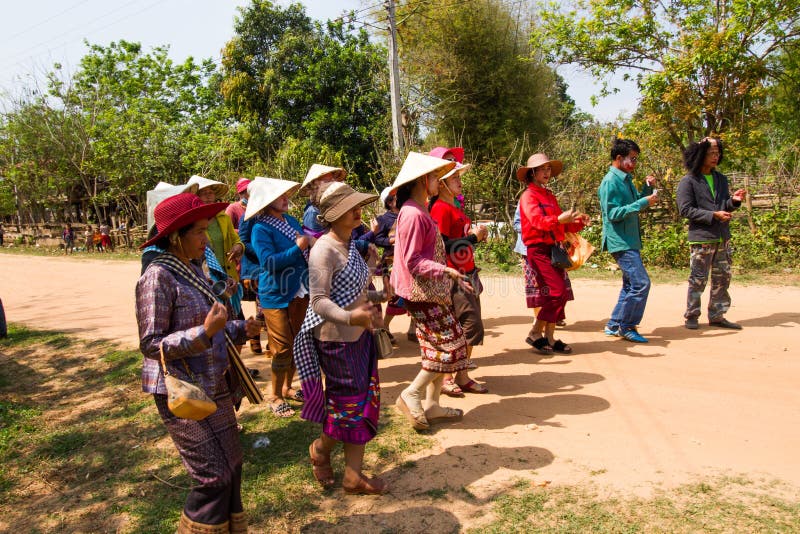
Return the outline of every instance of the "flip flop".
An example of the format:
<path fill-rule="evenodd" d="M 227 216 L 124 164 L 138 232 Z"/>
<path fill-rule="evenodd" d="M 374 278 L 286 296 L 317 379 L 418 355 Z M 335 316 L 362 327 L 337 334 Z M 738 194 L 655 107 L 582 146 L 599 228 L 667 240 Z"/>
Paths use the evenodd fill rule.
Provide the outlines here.
<path fill-rule="evenodd" d="M 302 390 L 296 389 L 295 389 L 293 394 L 289 395 L 284 394 L 284 398 L 286 398 L 302 403 L 304 402 L 304 396 L 302 392 Z"/>
<path fill-rule="evenodd" d="M 457 385 L 453 379 L 449 379 L 444 381 L 440 392 L 451 397 L 461 398 L 465 396 L 461 388 Z"/>
<path fill-rule="evenodd" d="M 565 343 L 559 339 L 560 340 L 556 340 L 552 346 L 553 351 L 564 354 L 569 354 L 573 352 L 572 347 Z"/>
<path fill-rule="evenodd" d="M 552 355 L 554 351 L 552 346 L 551 348 L 546 337 L 541 337 L 535 340 L 528 336 L 525 341 L 530 345 L 538 352 L 545 355 Z"/>
<path fill-rule="evenodd" d="M 423 412 L 417 415 L 413 415 L 410 409 L 402 397 L 403 396 L 398 396 L 395 404 L 399 411 L 404 414 L 411 424 L 414 429 L 419 430 L 427 430 L 430 426 Z"/>
<path fill-rule="evenodd" d="M 490 392 L 487 388 L 473 380 L 469 380 L 467 383 L 458 385 L 462 391 L 470 393 L 480 394 L 484 394 Z"/>
<path fill-rule="evenodd" d="M 270 409 L 274 415 L 280 418 L 285 418 L 292 417 L 295 413 L 289 404 L 285 402 L 282 402 L 276 405 L 275 403 L 270 404 Z"/>
<path fill-rule="evenodd" d="M 434 417 L 426 417 L 429 423 L 440 421 L 457 421 L 462 419 L 464 414 L 463 410 L 454 408 L 446 407 L 440 407 L 445 410 L 445 414 Z"/>

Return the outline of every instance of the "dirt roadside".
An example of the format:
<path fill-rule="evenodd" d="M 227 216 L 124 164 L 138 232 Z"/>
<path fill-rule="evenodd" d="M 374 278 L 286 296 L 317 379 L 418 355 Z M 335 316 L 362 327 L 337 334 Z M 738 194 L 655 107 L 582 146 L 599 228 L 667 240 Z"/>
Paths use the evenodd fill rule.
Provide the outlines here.
<path fill-rule="evenodd" d="M 652 340 L 648 345 L 636 345 L 601 334 L 604 321 L 617 297 L 618 283 L 579 280 L 574 285 L 576 300 L 567 307 L 568 327 L 558 335 L 574 347 L 574 355 L 545 357 L 533 353 L 523 341 L 530 322 L 519 277 L 486 278 L 482 300 L 487 332 L 486 344 L 475 349 L 476 370 L 472 376 L 487 385 L 491 393 L 444 401 L 467 412 L 462 422 L 437 428 L 434 434 L 440 446 L 419 455 L 413 476 L 399 476 L 392 480 L 394 494 L 434 487 L 468 488 L 477 498 L 488 496 L 517 476 L 564 485 L 591 482 L 620 492 L 647 495 L 655 488 L 680 484 L 699 476 L 730 474 L 782 480 L 800 487 L 800 463 L 795 460 L 800 446 L 800 412 L 797 408 L 797 384 L 799 380 L 800 287 L 732 287 L 734 306 L 728 316 L 744 325 L 741 333 L 703 327 L 694 332 L 683 329 L 681 316 L 685 297 L 684 285 L 654 285 L 641 331 Z M 55 329 L 91 339 L 110 339 L 132 348 L 137 345 L 133 292 L 140 266 L 134 262 L 0 255 L 0 293 L 8 320 L 43 329 Z M 410 342 L 402 341 L 399 356 L 382 363 L 383 403 L 391 403 L 418 369 L 418 355 Z M 267 372 L 268 364 L 244 351 L 250 364 Z M 398 318 L 392 326 L 395 332 L 405 331 L 406 318 Z"/>

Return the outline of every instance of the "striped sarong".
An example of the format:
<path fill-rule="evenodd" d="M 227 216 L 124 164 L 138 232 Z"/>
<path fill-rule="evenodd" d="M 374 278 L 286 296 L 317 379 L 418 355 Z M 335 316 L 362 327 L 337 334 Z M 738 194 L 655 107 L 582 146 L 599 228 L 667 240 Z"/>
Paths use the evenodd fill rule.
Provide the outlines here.
<path fill-rule="evenodd" d="M 307 420 L 321 423 L 325 422 L 326 412 L 320 362 L 313 336 L 313 329 L 325 320 L 309 307 L 300 330 L 295 338 L 293 348 L 294 361 L 300 378 L 304 401 L 301 417 Z M 370 275 L 368 267 L 356 248 L 355 241 L 351 239 L 347 263 L 343 269 L 332 278 L 330 299 L 339 307 L 345 308 L 355 301 L 367 285 Z"/>

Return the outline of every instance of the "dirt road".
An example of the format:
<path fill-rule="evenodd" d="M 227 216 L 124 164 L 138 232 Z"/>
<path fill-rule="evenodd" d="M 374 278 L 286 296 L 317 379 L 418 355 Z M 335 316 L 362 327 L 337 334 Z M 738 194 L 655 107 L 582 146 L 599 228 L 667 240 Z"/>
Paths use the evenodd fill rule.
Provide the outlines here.
<path fill-rule="evenodd" d="M 479 499 L 518 476 L 564 484 L 592 481 L 625 492 L 648 494 L 652 488 L 686 482 L 697 476 L 728 474 L 776 478 L 800 487 L 800 411 L 798 407 L 800 316 L 800 288 L 736 286 L 731 291 L 735 303 L 728 316 L 745 327 L 741 332 L 712 329 L 704 325 L 694 333 L 683 328 L 684 285 L 654 285 L 641 331 L 652 340 L 645 346 L 605 337 L 601 330 L 618 292 L 618 283 L 578 280 L 574 285 L 576 300 L 568 305 L 568 327 L 557 335 L 574 346 L 574 355 L 545 357 L 533 353 L 523 341 L 530 322 L 519 277 L 486 278 L 482 299 L 488 339 L 474 354 L 479 367 L 472 376 L 488 385 L 491 393 L 444 401 L 467 412 L 461 423 L 437 427 L 435 436 L 441 446 L 420 455 L 413 476 L 393 476 L 393 494 L 439 486 L 466 487 Z M 109 339 L 134 348 L 137 344 L 133 297 L 140 266 L 134 262 L 0 255 L 0 292 L 8 320 L 39 328 L 56 329 L 92 339 Z M 383 403 L 391 403 L 419 369 L 417 348 L 403 339 L 399 356 L 382 363 Z M 244 352 L 250 364 L 267 372 L 267 363 Z M 399 318 L 393 325 L 394 332 L 405 331 L 406 318 Z"/>

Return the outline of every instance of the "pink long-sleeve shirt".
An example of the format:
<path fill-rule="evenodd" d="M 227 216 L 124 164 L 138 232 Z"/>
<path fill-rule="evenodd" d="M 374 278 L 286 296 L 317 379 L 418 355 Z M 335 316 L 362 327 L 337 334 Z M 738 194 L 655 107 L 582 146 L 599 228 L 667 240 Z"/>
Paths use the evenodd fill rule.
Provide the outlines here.
<path fill-rule="evenodd" d="M 445 272 L 446 265 L 433 260 L 436 240 L 440 239 L 437 224 L 426 210 L 413 200 L 409 198 L 403 205 L 397 217 L 394 256 L 394 260 L 390 280 L 396 294 L 406 299 L 410 299 L 413 277 L 443 278 L 447 276 Z"/>

